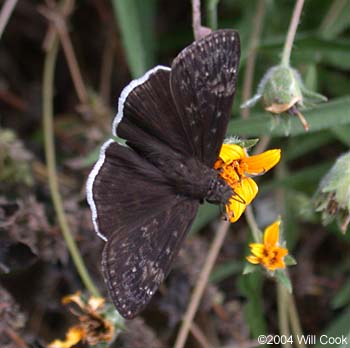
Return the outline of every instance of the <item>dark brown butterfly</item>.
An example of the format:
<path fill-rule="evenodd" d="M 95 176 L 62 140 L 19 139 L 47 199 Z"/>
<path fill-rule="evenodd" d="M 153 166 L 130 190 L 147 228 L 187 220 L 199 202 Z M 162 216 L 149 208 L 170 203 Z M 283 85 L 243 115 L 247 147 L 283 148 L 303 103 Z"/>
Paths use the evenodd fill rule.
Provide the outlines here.
<path fill-rule="evenodd" d="M 239 34 L 231 30 L 218 30 L 185 48 L 174 60 L 171 67 L 157 66 L 124 88 L 119 99 L 118 112 L 113 123 L 113 134 L 126 140 L 126 147 L 111 139 L 102 146 L 99 159 L 90 174 L 87 185 L 87 196 L 97 234 L 106 242 L 102 257 L 102 271 L 112 300 L 120 314 L 129 319 L 137 315 L 147 304 L 169 272 L 172 263 L 194 219 L 200 202 L 204 200 L 217 204 L 226 203 L 233 192 L 213 168 L 223 142 L 231 111 L 235 91 L 240 52 Z"/>

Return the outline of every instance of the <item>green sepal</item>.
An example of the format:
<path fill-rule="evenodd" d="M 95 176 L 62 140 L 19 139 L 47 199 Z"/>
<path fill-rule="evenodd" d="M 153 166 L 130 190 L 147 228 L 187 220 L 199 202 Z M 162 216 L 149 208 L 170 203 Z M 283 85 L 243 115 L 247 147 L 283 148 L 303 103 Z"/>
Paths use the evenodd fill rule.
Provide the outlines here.
<path fill-rule="evenodd" d="M 287 274 L 284 270 L 279 269 L 275 271 L 273 275 L 276 280 L 287 289 L 289 293 L 292 293 L 292 285 L 290 279 Z"/>
<path fill-rule="evenodd" d="M 247 262 L 245 265 L 243 270 L 242 273 L 244 275 L 256 272 L 262 269 L 261 268 L 258 264 L 252 264 Z"/>
<path fill-rule="evenodd" d="M 287 267 L 288 266 L 293 266 L 297 264 L 297 262 L 294 257 L 288 254 L 288 255 L 285 256 L 284 261 Z"/>

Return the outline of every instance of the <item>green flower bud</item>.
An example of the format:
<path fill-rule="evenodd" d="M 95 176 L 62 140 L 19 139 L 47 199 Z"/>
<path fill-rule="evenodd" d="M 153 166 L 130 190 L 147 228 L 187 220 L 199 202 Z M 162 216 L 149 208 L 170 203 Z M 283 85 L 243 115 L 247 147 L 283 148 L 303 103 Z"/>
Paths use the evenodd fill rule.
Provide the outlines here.
<path fill-rule="evenodd" d="M 265 110 L 275 114 L 280 114 L 286 112 L 290 114 L 298 116 L 305 129 L 308 130 L 308 123 L 298 109 L 301 108 L 310 107 L 321 101 L 327 101 L 326 97 L 306 89 L 298 72 L 289 66 L 279 65 L 269 69 L 261 81 L 258 88 L 257 94 L 251 99 L 244 103 L 241 107 L 252 107 L 257 101 L 262 100 Z"/>
<path fill-rule="evenodd" d="M 334 165 L 321 181 L 314 198 L 314 202 L 315 210 L 322 213 L 323 225 L 330 224 L 335 218 L 342 232 L 345 233 L 350 222 L 350 151 L 338 158 Z"/>
<path fill-rule="evenodd" d="M 287 111 L 296 104 L 302 102 L 302 95 L 295 70 L 288 67 L 278 66 L 270 69 L 263 79 L 261 84 L 262 92 L 262 99 L 265 109 L 266 110 L 271 112 L 277 114 Z"/>

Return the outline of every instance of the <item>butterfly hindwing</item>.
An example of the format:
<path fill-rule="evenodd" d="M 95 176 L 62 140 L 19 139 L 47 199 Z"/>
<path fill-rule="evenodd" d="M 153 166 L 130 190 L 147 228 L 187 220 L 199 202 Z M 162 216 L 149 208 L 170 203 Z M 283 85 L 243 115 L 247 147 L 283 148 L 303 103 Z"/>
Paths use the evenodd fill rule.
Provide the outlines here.
<path fill-rule="evenodd" d="M 238 33 L 232 30 L 218 30 L 185 48 L 174 60 L 171 69 L 171 91 L 188 140 L 196 157 L 209 166 L 212 167 L 217 157 L 225 135 L 231 111 L 233 99 L 236 89 L 236 83 L 240 54 L 240 45 Z"/>
<path fill-rule="evenodd" d="M 106 242 L 102 258 L 102 270 L 111 297 L 119 312 L 126 318 L 131 318 L 144 308 L 169 272 L 172 261 L 178 252 L 182 241 L 189 229 L 195 216 L 199 202 L 176 194 L 173 188 L 164 177 L 159 169 L 143 158 L 131 148 L 121 145 L 111 139 L 103 145 L 100 153 L 100 157 L 89 177 L 87 188 L 88 200 L 93 213 L 93 217 L 96 231 Z"/>
<path fill-rule="evenodd" d="M 120 227 L 111 235 L 103 250 L 102 263 L 102 271 L 109 290 L 110 296 L 118 311 L 126 318 L 130 319 L 136 316 L 148 303 L 164 279 L 168 274 L 173 260 L 180 248 L 181 244 L 191 225 L 198 208 L 198 202 L 182 197 L 176 197 L 165 206 L 162 211 L 149 211 L 149 217 L 130 228 L 129 226 Z"/>
<path fill-rule="evenodd" d="M 91 208 L 96 232 L 106 241 L 112 233 L 120 228 L 130 228 L 139 221 L 148 216 L 151 212 L 155 212 L 169 202 L 174 195 L 173 189 L 168 184 L 161 172 L 154 166 L 136 153 L 133 149 L 123 146 L 112 140 L 104 144 L 101 150 L 99 160 L 90 174 L 87 185 L 87 194 L 89 203 Z"/>

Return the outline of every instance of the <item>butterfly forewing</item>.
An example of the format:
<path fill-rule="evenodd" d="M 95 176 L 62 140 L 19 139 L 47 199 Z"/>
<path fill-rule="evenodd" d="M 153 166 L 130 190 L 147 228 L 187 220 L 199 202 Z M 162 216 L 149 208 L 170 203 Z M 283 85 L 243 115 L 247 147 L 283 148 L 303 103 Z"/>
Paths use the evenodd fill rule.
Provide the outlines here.
<path fill-rule="evenodd" d="M 126 318 L 130 319 L 136 316 L 148 303 L 162 282 L 169 272 L 171 263 L 178 252 L 182 241 L 190 227 L 197 211 L 198 202 L 184 198 L 176 197 L 159 211 L 150 211 L 150 216 L 133 227 L 126 226 L 118 229 L 109 239 L 104 249 L 102 259 L 102 270 L 112 299 L 118 311 Z"/>
<path fill-rule="evenodd" d="M 231 112 L 233 99 L 236 89 L 236 82 L 240 53 L 239 35 L 233 30 L 219 30 L 194 43 L 183 50 L 173 62 L 171 73 L 171 89 L 174 100 L 185 131 L 187 140 L 191 145 L 196 157 L 209 166 L 212 167 L 217 157 L 225 135 Z"/>
<path fill-rule="evenodd" d="M 158 153 L 168 153 L 169 158 L 173 151 L 186 156 L 192 156 L 189 144 L 185 136 L 185 132 L 177 114 L 177 111 L 170 90 L 170 68 L 159 66 L 152 70 L 139 80 L 135 80 L 125 88 L 120 99 L 118 113 L 114 125 L 117 135 L 127 140 L 128 145 L 134 148 L 144 156 L 149 157 L 149 153 L 154 156 Z M 145 82 L 138 84 L 134 82 L 141 80 Z"/>

